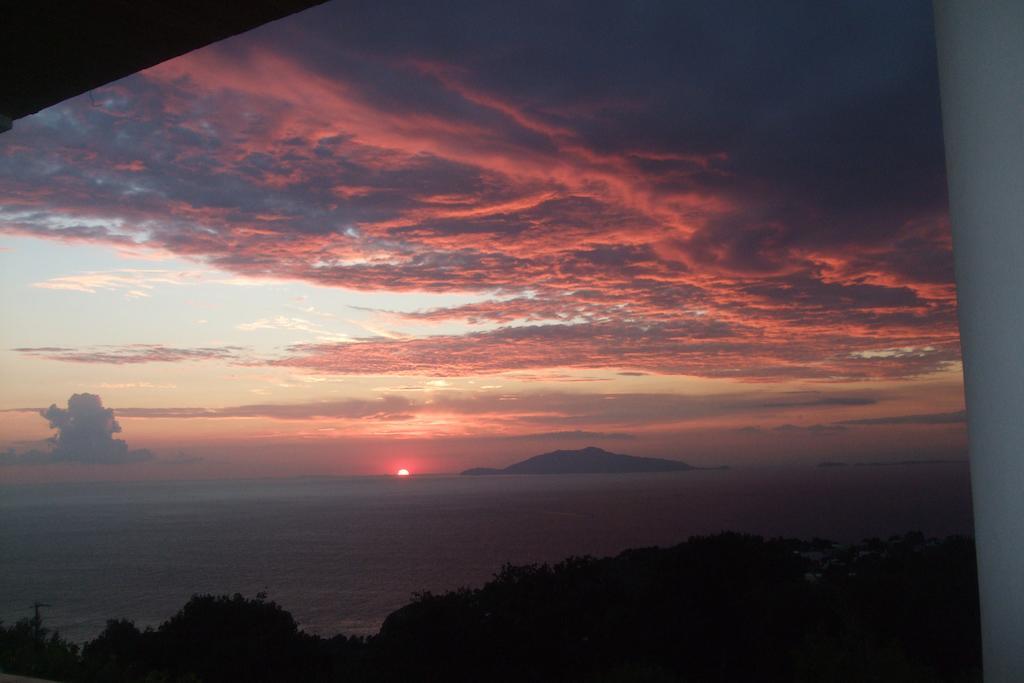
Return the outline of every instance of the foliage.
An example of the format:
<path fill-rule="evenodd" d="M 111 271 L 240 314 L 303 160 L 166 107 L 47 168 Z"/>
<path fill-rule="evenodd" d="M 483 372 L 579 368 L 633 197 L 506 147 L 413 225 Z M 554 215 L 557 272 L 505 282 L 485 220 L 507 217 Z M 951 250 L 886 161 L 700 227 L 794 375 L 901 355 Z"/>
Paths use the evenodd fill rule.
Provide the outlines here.
<path fill-rule="evenodd" d="M 0 622 L 0 671 L 20 673 L 41 678 L 64 679 L 77 675 L 79 662 L 79 651 L 77 646 L 64 640 L 58 633 L 50 631 L 42 626 L 41 620 L 34 618 L 20 620 L 12 626 L 6 627 Z"/>
<path fill-rule="evenodd" d="M 40 640 L 28 621 L 0 630 L 0 665 L 6 670 L 80 681 L 171 683 L 235 681 L 599 681 L 603 682 L 728 681 L 946 681 L 959 683 L 979 679 L 980 649 L 973 542 L 960 538 L 932 542 L 917 534 L 845 547 L 817 539 L 808 543 L 727 533 L 695 538 L 674 547 L 629 550 L 613 558 L 570 558 L 555 565 L 506 566 L 483 588 L 417 596 L 387 618 L 378 635 L 368 639 L 312 636 L 301 631 L 289 613 L 264 597 L 195 595 L 177 614 L 156 629 L 140 630 L 129 621 L 113 621 L 80 652 L 54 634 Z"/>

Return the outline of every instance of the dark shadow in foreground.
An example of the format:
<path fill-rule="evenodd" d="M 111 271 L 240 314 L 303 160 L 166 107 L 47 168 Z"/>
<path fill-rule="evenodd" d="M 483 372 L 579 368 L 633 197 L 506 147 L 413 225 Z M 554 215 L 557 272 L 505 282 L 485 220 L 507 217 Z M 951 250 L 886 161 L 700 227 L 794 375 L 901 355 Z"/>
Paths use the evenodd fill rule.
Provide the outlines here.
<path fill-rule="evenodd" d="M 899 681 L 980 681 L 980 644 L 974 549 L 971 539 L 926 540 L 920 533 L 844 547 L 825 541 L 771 540 L 730 533 L 695 538 L 674 547 L 629 550 L 612 559 L 572 558 L 553 566 L 506 566 L 483 588 L 436 595 L 422 593 L 387 618 L 377 636 L 320 638 L 302 632 L 290 614 L 266 597 L 195 596 L 160 628 L 141 631 L 129 621 L 110 621 L 103 633 L 80 650 L 28 619 L 0 630 L 0 670 L 77 681 L 141 682 L 228 681 L 765 681 Z"/>

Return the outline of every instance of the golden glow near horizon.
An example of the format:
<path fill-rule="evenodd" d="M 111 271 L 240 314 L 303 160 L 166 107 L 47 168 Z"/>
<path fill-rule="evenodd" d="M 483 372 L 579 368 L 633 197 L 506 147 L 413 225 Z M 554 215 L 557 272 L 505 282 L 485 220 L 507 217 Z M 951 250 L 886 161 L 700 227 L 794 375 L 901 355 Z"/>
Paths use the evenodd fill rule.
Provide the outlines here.
<path fill-rule="evenodd" d="M 410 472 L 408 469 L 402 468 L 397 471 L 396 475 L 400 477 L 403 477 L 410 476 Z"/>
<path fill-rule="evenodd" d="M 704 87 L 715 79 L 678 80 L 731 61 L 715 58 L 661 74 L 647 58 L 602 75 L 601 96 L 581 90 L 559 64 L 512 75 L 520 61 L 431 54 L 432 45 L 385 41 L 367 50 L 368 61 L 333 48 L 342 5 L 328 4 L 179 57 L 33 115 L 0 137 L 0 476 L 10 479 L 393 473 L 403 463 L 422 473 L 501 465 L 548 450 L 594 445 L 629 454 L 684 458 L 703 464 L 924 453 L 948 458 L 965 443 L 959 342 L 939 138 L 923 157 L 921 105 L 878 120 L 907 127 L 914 135 L 835 136 L 806 121 L 834 121 L 850 107 L 832 90 L 794 104 L 756 83 L 759 100 L 739 103 L 719 99 L 747 89 Z M 72 448 L 53 455 L 51 422 L 39 412 L 83 393 L 98 395 L 121 429 L 97 424 L 103 445 L 85 469 Z M 754 147 L 731 133 L 745 114 L 769 127 Z M 903 158 L 888 177 L 878 185 L 878 159 Z M 804 122 L 776 114 L 812 106 Z M 878 97 L 901 90 L 878 81 Z M 922 74 L 901 67 L 882 74 Z"/>

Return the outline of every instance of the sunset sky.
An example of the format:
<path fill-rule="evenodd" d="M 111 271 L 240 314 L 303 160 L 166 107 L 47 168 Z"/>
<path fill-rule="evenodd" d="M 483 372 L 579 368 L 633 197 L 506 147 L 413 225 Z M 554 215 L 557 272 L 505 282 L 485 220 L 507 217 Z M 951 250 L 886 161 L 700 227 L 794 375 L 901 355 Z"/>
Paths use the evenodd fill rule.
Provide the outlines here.
<path fill-rule="evenodd" d="M 18 121 L 0 137 L 0 480 L 239 477 L 446 471 L 505 464 L 547 450 L 588 446 L 710 465 L 964 457 L 961 372 L 930 2 L 683 3 L 375 3 L 329 3 L 173 60 Z M 97 404 L 77 417 L 67 399 L 79 393 L 97 394 L 122 428 L 118 434 Z M 105 425 L 90 447 L 76 450 L 93 417 Z"/>

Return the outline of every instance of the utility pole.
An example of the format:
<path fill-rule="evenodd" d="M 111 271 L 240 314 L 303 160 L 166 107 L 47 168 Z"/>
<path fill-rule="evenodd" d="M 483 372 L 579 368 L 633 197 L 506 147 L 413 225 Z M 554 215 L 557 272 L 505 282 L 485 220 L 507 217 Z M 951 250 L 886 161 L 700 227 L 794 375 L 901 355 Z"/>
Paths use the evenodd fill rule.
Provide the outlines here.
<path fill-rule="evenodd" d="M 31 606 L 35 612 L 32 620 L 33 634 L 34 641 L 38 644 L 41 640 L 42 626 L 42 619 L 40 613 L 40 607 L 49 607 L 53 605 L 36 601 Z"/>

